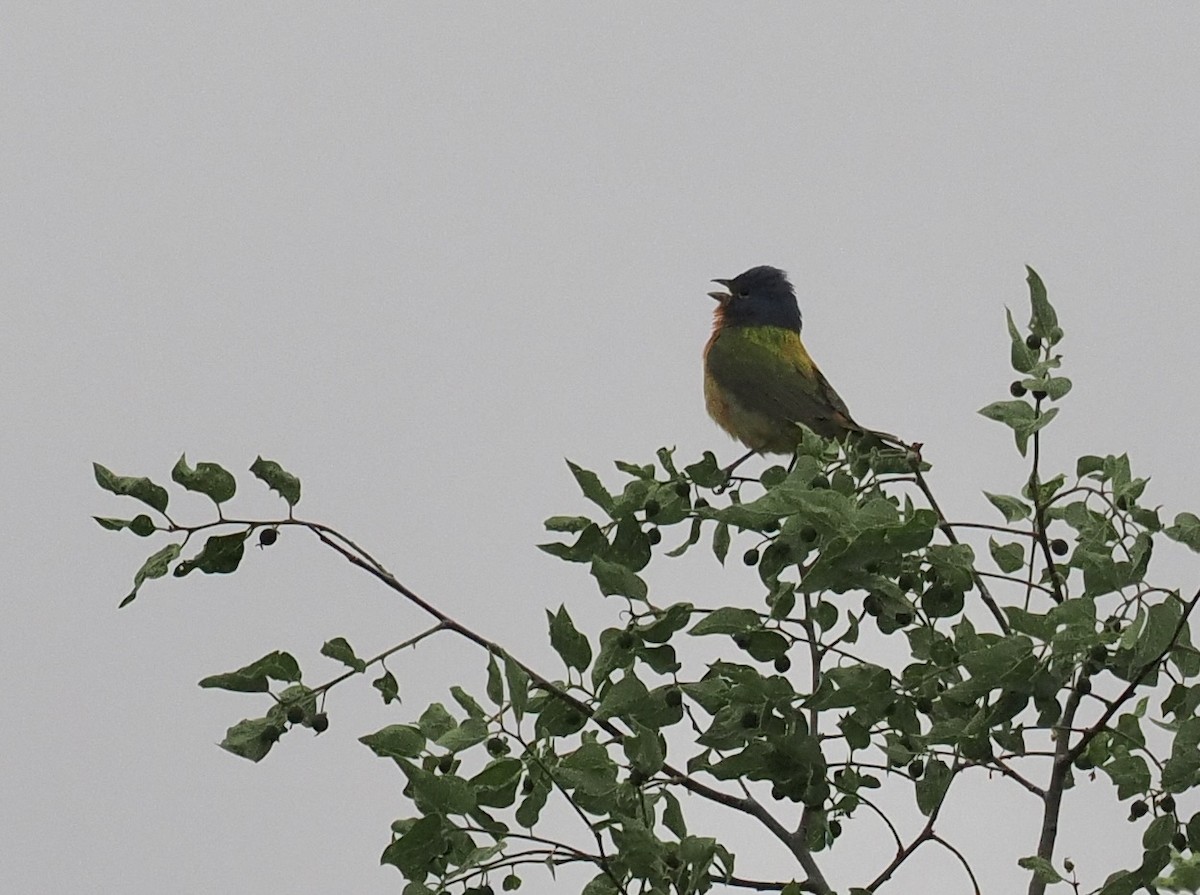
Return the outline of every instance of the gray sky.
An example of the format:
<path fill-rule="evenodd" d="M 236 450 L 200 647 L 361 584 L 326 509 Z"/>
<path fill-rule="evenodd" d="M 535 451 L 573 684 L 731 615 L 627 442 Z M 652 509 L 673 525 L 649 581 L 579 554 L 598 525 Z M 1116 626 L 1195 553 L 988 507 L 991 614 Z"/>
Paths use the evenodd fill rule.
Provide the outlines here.
<path fill-rule="evenodd" d="M 199 690 L 195 681 L 278 648 L 294 651 L 316 684 L 337 669 L 316 650 L 339 634 L 369 655 L 418 631 L 425 621 L 314 543 L 290 534 L 232 576 L 150 582 L 132 607 L 115 611 L 133 572 L 156 544 L 100 530 L 88 516 L 133 514 L 92 484 L 90 461 L 164 481 L 180 453 L 244 470 L 261 452 L 303 479 L 302 515 L 342 527 L 421 593 L 557 674 L 543 641 L 543 608 L 565 602 L 582 625 L 611 625 L 617 606 L 603 603 L 586 573 L 535 551 L 545 516 L 583 509 L 562 457 L 608 472 L 612 458 L 646 461 L 665 443 L 689 461 L 708 448 L 731 460 L 736 448 L 703 414 L 698 356 L 711 324 L 708 280 L 766 262 L 789 269 L 801 295 L 807 344 L 859 420 L 926 442 L 937 488 L 951 516 L 988 513 L 978 491 L 1016 492 L 1024 472 L 1005 430 L 974 412 L 1007 392 L 1006 303 L 1026 319 L 1025 263 L 1042 273 L 1066 330 L 1066 374 L 1077 382 L 1046 446 L 1052 465 L 1085 453 L 1128 452 L 1168 515 L 1200 505 L 1192 461 L 1200 434 L 1195 398 L 1200 188 L 1200 8 L 1181 4 L 489 4 L 333 4 L 8 4 L 0 32 L 0 240 L 0 458 L 8 478 L 0 652 L 8 711 L 0 732 L 0 876 L 14 892 L 398 892 L 399 874 L 376 865 L 391 820 L 406 814 L 400 774 L 355 742 L 358 735 L 411 717 L 453 681 L 480 679 L 480 656 L 445 642 L 394 662 L 406 704 L 385 710 L 367 685 L 333 691 L 327 735 L 293 734 L 259 767 L 215 748 L 227 725 L 262 711 L 261 699 Z M 991 892 L 1025 885 L 1014 859 L 1035 849 L 1034 804 L 1015 795 L 1008 813 L 963 838 Z M 1136 847 L 1118 806 L 1108 827 L 1088 813 L 1112 800 L 1105 781 L 1069 796 L 1063 847 L 1098 884 L 1111 830 Z M 759 600 L 748 575 L 697 559 L 652 573 L 658 599 Z M 270 515 L 278 506 L 245 474 L 240 513 Z M 970 800 L 947 806 L 945 833 L 980 817 Z M 962 892 L 966 883 L 942 853 L 925 864 Z M 1176 584 L 1196 585 L 1196 563 L 1173 555 Z M 173 496 L 184 518 L 205 519 L 204 500 Z M 784 865 L 779 851 L 760 843 L 760 865 L 764 875 Z M 893 891 L 927 891 L 928 876 L 899 876 Z"/>

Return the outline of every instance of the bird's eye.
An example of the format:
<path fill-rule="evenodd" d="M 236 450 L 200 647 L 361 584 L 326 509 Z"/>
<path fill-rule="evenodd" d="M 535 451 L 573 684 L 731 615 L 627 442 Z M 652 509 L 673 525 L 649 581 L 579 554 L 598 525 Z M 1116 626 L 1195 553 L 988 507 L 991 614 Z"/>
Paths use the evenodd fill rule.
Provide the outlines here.
<path fill-rule="evenodd" d="M 737 296 L 744 299 L 749 297 L 750 294 L 748 289 L 743 289 L 738 291 Z"/>

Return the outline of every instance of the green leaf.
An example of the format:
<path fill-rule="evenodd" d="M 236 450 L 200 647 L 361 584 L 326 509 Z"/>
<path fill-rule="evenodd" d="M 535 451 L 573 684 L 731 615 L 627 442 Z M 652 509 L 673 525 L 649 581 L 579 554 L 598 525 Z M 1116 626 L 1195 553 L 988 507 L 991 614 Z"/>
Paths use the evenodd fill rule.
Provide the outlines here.
<path fill-rule="evenodd" d="M 1013 430 L 1018 450 L 1024 455 L 1029 437 L 1050 423 L 1057 415 L 1057 407 L 1039 412 L 1027 402 L 1020 400 L 1011 400 L 991 403 L 978 411 L 985 417 L 1004 423 Z"/>
<path fill-rule="evenodd" d="M 452 753 L 460 752 L 486 740 L 490 734 L 485 722 L 478 718 L 472 717 L 466 719 L 462 724 L 446 732 L 436 739 L 436 745 Z"/>
<path fill-rule="evenodd" d="M 627 567 L 597 557 L 591 563 L 591 573 L 596 580 L 602 593 L 606 596 L 618 595 L 631 599 L 645 601 L 648 595 L 647 585 L 636 573 Z"/>
<path fill-rule="evenodd" d="M 1144 832 L 1142 841 L 1144 849 L 1148 851 L 1163 848 L 1169 845 L 1176 830 L 1176 821 L 1174 815 L 1164 814 L 1154 819 Z"/>
<path fill-rule="evenodd" d="M 119 531 L 127 528 L 135 534 L 141 537 L 146 537 L 151 535 L 157 530 L 151 518 L 144 514 L 140 514 L 131 520 L 126 520 L 108 517 L 92 517 L 105 530 Z"/>
<path fill-rule="evenodd" d="M 118 495 L 133 497 L 165 514 L 168 504 L 168 494 L 166 490 L 145 477 L 136 477 L 118 476 L 100 464 L 93 463 L 94 475 L 98 485 L 105 490 Z"/>
<path fill-rule="evenodd" d="M 475 699 L 460 686 L 455 685 L 450 688 L 451 695 L 462 709 L 465 711 L 470 718 L 478 719 L 482 719 L 486 717 L 486 713 Z"/>
<path fill-rule="evenodd" d="M 1188 547 L 1195 552 L 1200 552 L 1200 519 L 1194 513 L 1184 512 L 1176 516 L 1173 524 L 1164 530 L 1166 536 Z"/>
<path fill-rule="evenodd" d="M 1010 523 L 1028 518 L 1032 513 L 1032 507 L 1019 499 L 1014 497 L 989 493 L 985 491 L 984 495 L 1004 516 L 1006 521 Z"/>
<path fill-rule="evenodd" d="M 678 798 L 668 790 L 663 789 L 663 794 L 665 805 L 663 813 L 663 823 L 677 838 L 681 839 L 687 835 L 686 824 Z"/>
<path fill-rule="evenodd" d="M 617 886 L 608 873 L 600 873 L 589 881 L 581 891 L 581 895 L 616 895 L 620 891 Z"/>
<path fill-rule="evenodd" d="M 510 701 L 516 721 L 520 722 L 525 712 L 529 699 L 530 677 L 522 665 L 510 656 L 504 655 L 504 667 L 505 677 L 508 688 Z"/>
<path fill-rule="evenodd" d="M 726 606 L 718 609 L 701 618 L 688 632 L 691 636 L 699 636 L 711 634 L 733 634 L 761 629 L 762 625 L 761 617 L 756 611 L 737 607 Z"/>
<path fill-rule="evenodd" d="M 1029 373 L 1037 363 L 1037 354 L 1028 347 L 1023 336 L 1019 332 L 1013 320 L 1011 310 L 1006 308 L 1006 319 L 1011 341 L 1011 366 L 1020 373 Z"/>
<path fill-rule="evenodd" d="M 714 454 L 705 450 L 700 461 L 685 467 L 684 472 L 697 486 L 704 488 L 713 488 L 723 484 L 727 477 L 724 471 L 720 466 Z"/>
<path fill-rule="evenodd" d="M 237 569 L 244 554 L 244 545 L 249 531 L 245 531 L 224 535 L 214 535 L 209 537 L 201 551 L 191 559 L 180 562 L 172 574 L 177 577 L 182 577 L 197 569 L 207 574 L 229 574 Z"/>
<path fill-rule="evenodd" d="M 506 808 L 513 804 L 524 766 L 519 759 L 507 757 L 495 759 L 468 781 L 475 793 L 477 803 L 482 806 L 501 808 Z"/>
<path fill-rule="evenodd" d="M 593 524 L 591 520 L 581 516 L 554 516 L 545 520 L 544 526 L 548 531 L 575 533 L 583 531 L 588 525 Z"/>
<path fill-rule="evenodd" d="M 103 528 L 107 530 L 116 531 L 122 530 L 130 526 L 131 520 L 123 520 L 118 518 L 93 516 L 92 518 Z"/>
<path fill-rule="evenodd" d="M 596 474 L 577 465 L 567 459 L 567 464 L 585 497 L 598 505 L 607 512 L 611 511 L 614 505 L 614 498 L 603 485 Z"/>
<path fill-rule="evenodd" d="M 568 545 L 557 542 L 537 545 L 541 550 L 566 561 L 575 562 L 589 562 L 595 557 L 609 550 L 609 543 L 599 526 L 593 523 L 586 526 L 572 545 Z"/>
<path fill-rule="evenodd" d="M 591 646 L 586 637 L 577 630 L 564 605 L 561 605 L 556 614 L 546 610 L 550 633 L 551 645 L 562 659 L 568 668 L 574 668 L 582 672 L 588 667 L 592 658 Z"/>
<path fill-rule="evenodd" d="M 227 730 L 225 738 L 219 743 L 220 747 L 238 756 L 257 762 L 264 758 L 286 729 L 276 721 L 266 718 L 242 720 Z"/>
<path fill-rule="evenodd" d="M 385 671 L 384 674 L 372 682 L 372 686 L 379 691 L 386 706 L 393 701 L 399 701 L 398 686 L 397 680 L 390 671 Z"/>
<path fill-rule="evenodd" d="M 627 674 L 622 679 L 608 686 L 603 692 L 600 704 L 596 712 L 596 719 L 627 716 L 647 702 L 649 695 L 647 687 L 637 677 Z"/>
<path fill-rule="evenodd" d="M 1003 573 L 1012 573 L 1023 567 L 1025 559 L 1024 545 L 1018 542 L 1002 545 L 993 538 L 989 538 L 989 548 L 994 561 Z"/>
<path fill-rule="evenodd" d="M 380 863 L 397 867 L 408 879 L 423 879 L 435 861 L 441 857 L 447 846 L 443 830 L 444 822 L 440 816 L 434 814 L 421 817 L 401 836 L 390 844 L 381 855 Z"/>
<path fill-rule="evenodd" d="M 1182 608 L 1177 600 L 1169 599 L 1149 607 L 1145 625 L 1137 641 L 1134 651 L 1133 659 L 1134 667 L 1140 668 L 1155 660 L 1158 656 L 1164 653 L 1172 642 L 1182 616 Z"/>
<path fill-rule="evenodd" d="M 199 682 L 201 688 L 216 688 L 240 692 L 268 692 L 270 679 L 285 682 L 298 682 L 301 678 L 301 671 L 297 662 L 288 652 L 274 651 L 235 671 L 206 677 Z"/>
<path fill-rule="evenodd" d="M 355 652 L 345 638 L 338 637 L 324 643 L 320 651 L 322 655 L 336 660 L 359 673 L 363 672 L 367 667 L 365 662 L 356 656 Z"/>
<path fill-rule="evenodd" d="M 1141 756 L 1122 752 L 1111 761 L 1103 765 L 1101 769 L 1106 773 L 1117 787 L 1117 797 L 1121 800 L 1146 792 L 1150 786 L 1151 778 L 1147 764 Z"/>
<path fill-rule="evenodd" d="M 377 756 L 387 758 L 415 758 L 421 755 L 425 748 L 426 738 L 418 728 L 408 725 L 390 725 L 370 734 L 360 737 L 359 741 L 370 748 Z"/>
<path fill-rule="evenodd" d="M 187 490 L 202 493 L 209 497 L 218 505 L 232 498 L 236 491 L 236 481 L 232 475 L 218 464 L 204 462 L 198 463 L 194 469 L 188 466 L 185 455 L 181 455 L 171 473 L 172 479 Z"/>
<path fill-rule="evenodd" d="M 1163 788 L 1170 792 L 1182 793 L 1194 787 L 1200 780 L 1200 718 L 1194 717 L 1183 721 L 1176 733 L 1172 748 L 1172 754 L 1163 767 L 1161 778 Z"/>
<path fill-rule="evenodd" d="M 259 455 L 250 468 L 253 475 L 265 483 L 270 489 L 275 491 L 288 503 L 289 507 L 293 507 L 299 502 L 301 495 L 301 484 L 299 479 L 282 468 L 276 461 L 266 460 Z"/>
<path fill-rule="evenodd" d="M 1048 300 L 1045 287 L 1039 276 L 1032 268 L 1027 266 L 1027 281 L 1030 289 L 1031 313 L 1030 330 L 1037 335 L 1051 344 L 1057 343 L 1061 339 L 1056 313 Z"/>
<path fill-rule="evenodd" d="M 422 714 L 418 722 L 421 731 L 428 739 L 435 740 L 456 727 L 457 723 L 441 703 L 431 703 Z"/>
<path fill-rule="evenodd" d="M 488 659 L 486 693 L 489 700 L 498 707 L 503 704 L 504 689 L 502 676 L 494 653 L 489 650 Z"/>
<path fill-rule="evenodd" d="M 924 775 L 915 783 L 917 805 L 923 815 L 928 816 L 939 806 L 951 781 L 952 775 L 949 767 L 939 759 L 932 759 L 927 763 Z"/>
<path fill-rule="evenodd" d="M 169 568 L 170 563 L 177 559 L 181 552 L 181 544 L 174 543 L 167 545 L 147 558 L 143 564 L 135 574 L 133 588 L 130 592 L 120 603 L 118 609 L 126 606 L 135 599 L 140 588 L 145 580 L 160 578 L 166 575 Z"/>
<path fill-rule="evenodd" d="M 724 564 L 731 542 L 731 537 L 729 525 L 725 521 L 719 522 L 714 530 L 712 541 L 712 550 L 719 563 Z"/>
<path fill-rule="evenodd" d="M 1032 424 L 1038 414 L 1033 406 L 1022 400 L 1005 400 L 991 403 L 977 411 L 985 417 L 1002 423 L 1017 431 Z"/>
<path fill-rule="evenodd" d="M 677 632 L 686 626 L 695 608 L 691 603 L 683 602 L 670 605 L 664 610 L 658 610 L 656 620 L 645 627 L 639 628 L 638 633 L 643 641 L 651 643 L 666 643 Z"/>
<path fill-rule="evenodd" d="M 1063 877 L 1057 872 L 1049 861 L 1043 858 L 1035 856 L 1029 856 L 1018 859 L 1018 865 L 1024 869 L 1032 871 L 1038 880 L 1050 884 L 1064 881 Z"/>
<path fill-rule="evenodd" d="M 1044 390 L 1050 400 L 1059 400 L 1070 392 L 1073 384 L 1069 378 L 1063 377 L 1048 377 L 1040 383 L 1039 390 Z"/>

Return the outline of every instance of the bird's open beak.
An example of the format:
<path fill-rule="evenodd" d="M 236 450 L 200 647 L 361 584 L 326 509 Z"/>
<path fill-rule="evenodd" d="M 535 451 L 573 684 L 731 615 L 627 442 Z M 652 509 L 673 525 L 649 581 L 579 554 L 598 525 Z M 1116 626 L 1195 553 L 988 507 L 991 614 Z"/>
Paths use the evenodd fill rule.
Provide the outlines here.
<path fill-rule="evenodd" d="M 727 301 L 733 297 L 729 292 L 717 292 L 709 292 L 708 295 L 718 301 L 723 302 Z M 717 283 L 727 288 L 727 290 L 731 281 L 727 279 L 715 279 L 710 282 Z"/>

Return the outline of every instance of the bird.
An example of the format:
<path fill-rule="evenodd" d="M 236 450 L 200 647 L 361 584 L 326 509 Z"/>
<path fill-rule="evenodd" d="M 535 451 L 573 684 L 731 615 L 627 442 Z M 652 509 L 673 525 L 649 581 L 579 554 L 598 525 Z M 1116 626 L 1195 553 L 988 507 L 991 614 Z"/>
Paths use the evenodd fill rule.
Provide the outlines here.
<path fill-rule="evenodd" d="M 733 278 L 712 280 L 729 291 L 708 293 L 717 302 L 712 333 L 704 349 L 704 386 L 706 409 L 717 424 L 754 453 L 792 454 L 803 439 L 803 425 L 822 438 L 844 440 L 852 434 L 866 434 L 899 442 L 894 437 L 868 429 L 854 421 L 845 403 L 814 362 L 801 340 L 802 319 L 794 288 L 783 270 L 765 265 L 751 268 Z"/>

